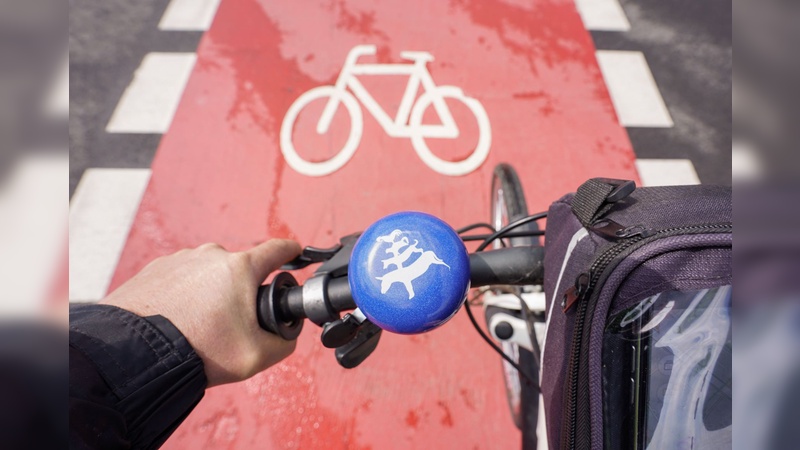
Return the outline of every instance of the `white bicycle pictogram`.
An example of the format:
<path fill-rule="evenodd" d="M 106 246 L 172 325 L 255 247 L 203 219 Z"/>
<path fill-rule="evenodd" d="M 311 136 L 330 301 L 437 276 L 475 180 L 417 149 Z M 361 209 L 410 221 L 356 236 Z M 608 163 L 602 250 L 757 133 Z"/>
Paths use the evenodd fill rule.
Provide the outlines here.
<path fill-rule="evenodd" d="M 483 163 L 489 152 L 491 144 L 490 122 L 484 108 L 478 100 L 465 96 L 460 88 L 453 86 L 436 86 L 426 65 L 435 58 L 429 53 L 420 51 L 404 51 L 400 53 L 402 58 L 413 61 L 413 64 L 357 64 L 358 57 L 376 54 L 376 45 L 359 45 L 350 50 L 335 85 L 321 86 L 309 90 L 296 99 L 285 115 L 280 132 L 280 146 L 287 163 L 296 171 L 309 176 L 322 176 L 337 171 L 352 158 L 360 143 L 363 127 L 363 119 L 359 101 L 381 126 L 388 136 L 410 138 L 413 147 L 422 161 L 432 169 L 441 174 L 453 176 L 465 175 L 473 171 Z M 336 155 L 325 161 L 313 162 L 302 158 L 297 151 L 292 140 L 294 125 L 300 112 L 313 101 L 321 98 L 329 98 L 316 125 L 316 133 L 323 134 L 328 131 L 338 106 L 343 103 L 350 116 L 350 131 L 344 146 Z M 459 130 L 447 105 L 446 98 L 458 100 L 465 104 L 476 118 L 478 127 L 478 142 L 473 152 L 462 161 L 450 161 L 442 159 L 433 154 L 425 141 L 426 138 L 454 139 L 459 136 Z M 394 119 L 389 116 L 370 94 L 358 79 L 358 75 L 409 75 L 408 83 Z M 422 124 L 425 110 L 432 104 L 439 117 L 441 124 Z M 425 91 L 415 102 L 420 84 Z"/>

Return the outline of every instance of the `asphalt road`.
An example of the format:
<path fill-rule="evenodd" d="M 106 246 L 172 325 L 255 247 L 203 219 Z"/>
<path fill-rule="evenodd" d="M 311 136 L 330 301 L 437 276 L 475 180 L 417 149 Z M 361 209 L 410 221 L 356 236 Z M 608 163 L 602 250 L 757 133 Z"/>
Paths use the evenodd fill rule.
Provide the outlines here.
<path fill-rule="evenodd" d="M 0 2 L 0 62 L 0 118 L 0 185 L 21 152 L 27 154 L 66 150 L 66 113 L 49 111 L 47 105 L 63 68 L 66 50 L 64 38 L 67 32 L 67 24 L 64 19 L 67 5 L 63 2 L 52 0 L 41 0 L 33 2 Z"/>
<path fill-rule="evenodd" d="M 203 32 L 164 31 L 158 30 L 158 24 L 168 4 L 168 0 L 157 0 L 142 2 L 130 2 L 118 0 L 79 0 L 74 2 L 70 11 L 70 118 L 69 127 L 70 149 L 70 197 L 85 169 L 92 167 L 115 168 L 148 168 L 161 138 L 161 134 L 132 134 L 106 133 L 105 128 L 120 98 L 145 54 L 153 51 L 174 52 L 194 52 Z"/>
<path fill-rule="evenodd" d="M 644 53 L 654 78 L 675 124 L 672 128 L 628 128 L 628 132 L 638 158 L 689 158 L 693 163 L 702 183 L 731 185 L 732 87 L 732 3 L 727 0 L 709 0 L 698 2 L 690 0 L 620 0 L 631 26 L 630 32 L 591 32 L 597 49 L 640 51 Z"/>

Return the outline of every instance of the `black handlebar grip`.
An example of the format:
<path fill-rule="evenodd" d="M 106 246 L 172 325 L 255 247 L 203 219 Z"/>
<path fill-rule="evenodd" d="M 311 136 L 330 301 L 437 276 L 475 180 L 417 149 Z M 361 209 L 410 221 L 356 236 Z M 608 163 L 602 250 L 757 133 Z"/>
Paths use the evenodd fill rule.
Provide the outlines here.
<path fill-rule="evenodd" d="M 512 247 L 470 254 L 470 278 L 472 287 L 477 287 L 491 285 L 520 285 L 543 284 L 544 276 L 544 247 Z"/>
<path fill-rule="evenodd" d="M 274 279 L 271 284 L 259 287 L 256 302 L 256 311 L 259 324 L 264 330 L 274 333 L 286 340 L 295 340 L 301 332 L 304 322 L 303 317 L 287 317 L 290 293 L 298 289 L 298 283 L 292 275 L 286 272 L 281 272 Z"/>
<path fill-rule="evenodd" d="M 336 278 L 332 278 L 327 285 L 327 297 L 333 310 L 339 312 L 355 309 L 357 306 L 353 300 L 348 279 L 346 276 Z"/>

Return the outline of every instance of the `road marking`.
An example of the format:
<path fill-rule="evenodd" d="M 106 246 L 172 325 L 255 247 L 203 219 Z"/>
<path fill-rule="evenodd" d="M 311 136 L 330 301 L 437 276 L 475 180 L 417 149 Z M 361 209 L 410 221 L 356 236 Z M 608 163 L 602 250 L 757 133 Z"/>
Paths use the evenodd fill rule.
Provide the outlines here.
<path fill-rule="evenodd" d="M 64 255 L 66 234 L 64 228 L 68 205 L 64 194 L 69 182 L 69 163 L 68 152 L 62 151 L 21 156 L 10 168 L 0 188 L 0 251 L 0 284 L 4 292 L 0 299 L 0 316 L 38 314 L 48 301 Z"/>
<path fill-rule="evenodd" d="M 624 12 L 617 0 L 575 0 L 575 4 L 584 24 L 585 28 L 589 30 L 606 31 L 629 31 L 630 25 Z"/>
<path fill-rule="evenodd" d="M 687 159 L 637 159 L 636 164 L 643 186 L 695 185 L 700 183 L 698 176 L 691 161 Z"/>
<path fill-rule="evenodd" d="M 642 52 L 597 50 L 596 54 L 598 63 L 612 99 L 620 124 L 627 127 L 673 127 L 673 122 L 661 96 L 645 58 Z"/>
<path fill-rule="evenodd" d="M 213 20 L 221 0 L 172 0 L 168 6 L 159 24 L 159 28 L 163 30 L 190 31 L 203 31 L 208 30 Z"/>
<path fill-rule="evenodd" d="M 46 100 L 45 109 L 46 113 L 52 116 L 61 117 L 68 117 L 69 113 L 69 60 L 68 55 L 65 55 L 64 60 L 61 65 Z"/>
<path fill-rule="evenodd" d="M 307 176 L 323 176 L 337 171 L 349 161 L 359 147 L 363 129 L 363 118 L 358 102 L 374 117 L 389 137 L 410 138 L 412 145 L 420 159 L 433 170 L 444 175 L 459 176 L 471 173 L 485 161 L 491 146 L 491 126 L 483 105 L 476 99 L 464 95 L 460 88 L 453 86 L 436 86 L 426 65 L 433 57 L 430 53 L 419 51 L 400 51 L 401 58 L 418 61 L 412 64 L 390 64 L 358 63 L 359 57 L 377 53 L 376 45 L 357 45 L 349 51 L 336 86 L 319 86 L 308 90 L 293 102 L 283 119 L 280 136 L 281 151 L 290 167 Z M 339 104 L 343 103 L 350 116 L 350 128 L 347 141 L 338 153 L 326 161 L 309 161 L 300 156 L 293 141 L 294 126 L 302 110 L 311 103 L 326 98 L 326 105 L 315 128 L 317 134 L 327 133 Z M 459 137 L 459 130 L 444 98 L 460 101 L 471 111 L 478 123 L 479 133 L 477 145 L 473 152 L 463 160 L 451 161 L 440 158 L 430 150 L 424 138 L 440 138 L 455 139 Z M 407 86 L 395 118 L 391 118 L 355 76 L 358 75 L 409 75 Z M 441 121 L 441 125 L 427 125 L 423 123 L 423 115 L 431 105 Z M 416 100 L 420 84 L 424 93 Z"/>
<path fill-rule="evenodd" d="M 196 59 L 195 53 L 149 53 L 144 58 L 141 64 L 134 74 L 134 78 L 123 94 L 106 128 L 107 133 L 165 133 L 169 127 Z"/>
<path fill-rule="evenodd" d="M 750 182 L 759 180 L 763 174 L 763 169 L 761 160 L 759 155 L 748 143 L 738 140 L 734 140 L 732 144 L 732 179 L 735 181 L 745 181 Z"/>
<path fill-rule="evenodd" d="M 69 297 L 70 301 L 98 301 L 104 297 L 121 254 L 140 202 L 150 177 L 150 169 L 87 169 L 75 191 L 70 205 L 69 220 Z"/>

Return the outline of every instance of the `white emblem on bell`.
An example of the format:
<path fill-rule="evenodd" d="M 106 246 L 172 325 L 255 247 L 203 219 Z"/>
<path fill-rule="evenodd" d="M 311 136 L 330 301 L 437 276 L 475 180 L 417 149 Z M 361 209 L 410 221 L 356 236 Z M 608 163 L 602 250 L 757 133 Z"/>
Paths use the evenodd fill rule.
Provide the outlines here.
<path fill-rule="evenodd" d="M 444 265 L 450 270 L 450 266 L 445 263 L 432 251 L 419 248 L 417 240 L 410 244 L 408 238 L 401 235 L 406 232 L 399 230 L 394 230 L 390 234 L 378 237 L 375 242 L 391 244 L 384 252 L 393 256 L 382 260 L 384 270 L 393 266 L 395 269 L 375 279 L 381 281 L 381 293 L 385 294 L 393 284 L 398 282 L 404 285 L 408 293 L 408 298 L 411 299 L 415 297 L 412 281 L 426 273 L 431 265 Z M 417 258 L 405 265 L 414 254 L 420 254 Z"/>

